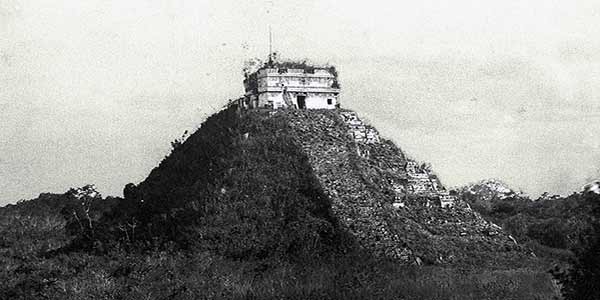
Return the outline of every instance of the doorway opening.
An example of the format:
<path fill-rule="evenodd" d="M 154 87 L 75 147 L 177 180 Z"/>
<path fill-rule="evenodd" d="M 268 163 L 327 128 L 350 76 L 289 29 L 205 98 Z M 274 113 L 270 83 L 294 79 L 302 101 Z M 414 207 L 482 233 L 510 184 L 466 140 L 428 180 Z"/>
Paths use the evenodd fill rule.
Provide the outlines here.
<path fill-rule="evenodd" d="M 306 107 L 306 102 L 305 100 L 306 96 L 300 95 L 298 95 L 297 98 L 297 104 L 299 109 L 305 109 Z"/>

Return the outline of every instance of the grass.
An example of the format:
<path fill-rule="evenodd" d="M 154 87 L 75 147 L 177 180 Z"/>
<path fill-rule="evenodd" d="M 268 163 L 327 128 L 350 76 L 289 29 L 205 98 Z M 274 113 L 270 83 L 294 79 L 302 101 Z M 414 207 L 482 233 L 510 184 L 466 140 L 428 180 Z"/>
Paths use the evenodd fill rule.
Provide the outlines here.
<path fill-rule="evenodd" d="M 557 299 L 558 292 L 552 282 L 549 274 L 533 266 L 514 269 L 486 269 L 474 267 L 467 268 L 443 266 L 408 266 L 355 254 L 348 254 L 326 258 L 309 258 L 298 261 L 268 259 L 247 261 L 227 259 L 208 252 L 156 251 L 145 254 L 134 254 L 115 250 L 107 255 L 99 256 L 76 252 L 18 262 L 1 271 L 0 298 L 5 299 L 342 299 L 458 299 L 463 300 L 504 299 Z"/>

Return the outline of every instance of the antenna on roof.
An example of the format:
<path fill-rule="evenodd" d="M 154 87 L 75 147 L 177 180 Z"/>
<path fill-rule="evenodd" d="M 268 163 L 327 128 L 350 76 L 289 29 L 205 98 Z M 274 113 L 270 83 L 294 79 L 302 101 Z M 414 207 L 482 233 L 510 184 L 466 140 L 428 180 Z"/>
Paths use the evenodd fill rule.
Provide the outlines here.
<path fill-rule="evenodd" d="M 272 32 L 271 25 L 269 25 L 269 52 L 268 56 L 269 64 L 272 64 L 273 62 L 273 58 L 272 41 Z"/>
<path fill-rule="evenodd" d="M 269 43 L 268 64 L 271 66 L 276 59 L 277 61 L 276 54 L 273 53 L 273 48 L 272 44 L 273 44 L 272 32 L 272 28 L 271 24 L 272 18 L 268 18 L 269 22 Z M 271 10 L 275 8 L 274 4 L 274 0 L 266 0 L 266 14 L 270 16 Z"/>

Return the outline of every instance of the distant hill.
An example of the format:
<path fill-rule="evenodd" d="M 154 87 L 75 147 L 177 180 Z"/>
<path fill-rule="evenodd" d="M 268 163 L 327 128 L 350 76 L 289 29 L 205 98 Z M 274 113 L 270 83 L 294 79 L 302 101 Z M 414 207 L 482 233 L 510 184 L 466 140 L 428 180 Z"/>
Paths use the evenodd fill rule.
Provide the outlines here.
<path fill-rule="evenodd" d="M 545 193 L 536 199 L 531 199 L 527 196 L 516 192 L 505 184 L 498 180 L 482 180 L 482 181 L 459 188 L 459 197 L 488 220 L 500 225 L 518 241 L 533 250 L 536 254 L 565 263 L 571 259 L 573 254 L 570 250 L 580 248 L 581 238 L 590 228 L 593 221 L 592 210 L 599 198 L 593 183 L 585 186 L 581 192 L 564 197 Z"/>
<path fill-rule="evenodd" d="M 591 193 L 600 194 L 600 181 L 598 180 L 586 184 L 583 188 L 583 192 L 585 193 L 589 192 Z"/>
<path fill-rule="evenodd" d="M 486 179 L 478 182 L 463 186 L 459 190 L 460 193 L 463 199 L 472 205 L 480 206 L 487 209 L 491 208 L 493 201 L 502 200 L 509 198 L 518 196 L 518 194 L 505 183 L 497 179 Z"/>

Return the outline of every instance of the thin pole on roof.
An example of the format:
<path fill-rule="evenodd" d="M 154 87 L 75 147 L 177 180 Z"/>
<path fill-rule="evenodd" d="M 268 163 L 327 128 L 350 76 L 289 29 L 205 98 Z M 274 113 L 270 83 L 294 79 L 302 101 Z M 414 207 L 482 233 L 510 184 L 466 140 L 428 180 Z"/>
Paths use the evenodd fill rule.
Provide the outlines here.
<path fill-rule="evenodd" d="M 267 18 L 269 21 L 269 51 L 268 56 L 269 64 L 271 64 L 273 60 L 273 50 L 272 46 L 273 42 L 272 35 L 272 28 L 271 24 L 272 20 L 271 18 Z M 266 14 L 269 15 L 274 8 L 274 0 L 266 0 L 265 2 L 266 10 Z"/>
<path fill-rule="evenodd" d="M 272 50 L 272 32 L 271 25 L 269 25 L 269 60 L 271 60 L 273 51 Z"/>

